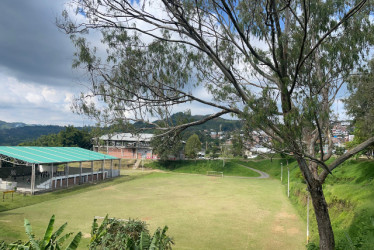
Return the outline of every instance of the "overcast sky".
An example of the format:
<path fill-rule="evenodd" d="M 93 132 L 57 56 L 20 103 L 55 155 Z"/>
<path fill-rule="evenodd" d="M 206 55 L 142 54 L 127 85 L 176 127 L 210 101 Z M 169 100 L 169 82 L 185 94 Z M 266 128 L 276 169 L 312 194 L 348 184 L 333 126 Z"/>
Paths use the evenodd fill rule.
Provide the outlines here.
<path fill-rule="evenodd" d="M 78 126 L 94 124 L 85 117 L 72 113 L 70 107 L 73 96 L 85 90 L 78 72 L 72 69 L 72 64 L 74 49 L 68 36 L 59 31 L 55 24 L 56 17 L 60 16 L 66 1 L 62 0 L 39 0 L 25 1 L 0 0 L 1 13 L 0 18 L 0 91 L 1 95 L 0 102 L 0 120 L 11 122 L 21 122 L 35 124 L 49 124 L 66 125 L 70 124 Z M 204 114 L 213 113 L 211 109 L 194 104 L 187 107 L 195 114 Z M 174 111 L 183 111 L 185 107 L 177 107 Z M 340 101 L 339 113 L 344 110 Z M 207 95 L 205 91 L 200 91 L 201 95 Z"/>
<path fill-rule="evenodd" d="M 61 14 L 64 7 L 64 1 L 56 0 L 52 1 L 46 0 L 18 1 L 5 0 L 0 2 L 0 8 L 3 12 L 0 16 L 0 91 L 1 95 L 0 102 L 0 120 L 11 122 L 21 122 L 39 124 L 56 124 L 63 125 L 72 124 L 81 126 L 88 122 L 86 118 L 74 114 L 69 110 L 72 97 L 79 92 L 78 77 L 71 67 L 74 49 L 68 36 L 59 31 L 55 25 L 55 18 Z"/>

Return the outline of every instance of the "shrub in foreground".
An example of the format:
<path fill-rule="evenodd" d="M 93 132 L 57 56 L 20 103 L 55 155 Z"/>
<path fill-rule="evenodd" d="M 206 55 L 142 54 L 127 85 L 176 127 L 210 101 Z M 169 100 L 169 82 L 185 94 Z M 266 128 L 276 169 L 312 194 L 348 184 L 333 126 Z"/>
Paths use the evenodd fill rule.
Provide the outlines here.
<path fill-rule="evenodd" d="M 159 228 L 151 236 L 146 223 L 140 220 L 129 219 L 128 221 L 124 221 L 115 219 L 109 219 L 107 215 L 99 227 L 96 219 L 94 219 L 91 230 L 91 239 L 88 248 L 93 249 L 143 250 L 153 249 L 151 250 L 169 250 L 174 243 L 172 239 L 166 235 L 168 228 L 166 225 L 163 229 Z M 24 224 L 26 233 L 29 239 L 26 243 L 19 240 L 10 244 L 6 244 L 5 242 L 0 240 L 0 250 L 11 249 L 47 250 L 62 249 L 65 242 L 73 233 L 62 235 L 67 223 L 63 224 L 59 229 L 53 232 L 53 227 L 55 220 L 55 216 L 53 215 L 50 220 L 47 228 L 45 234 L 42 239 L 36 239 L 28 220 L 26 218 Z M 80 231 L 67 246 L 65 249 L 72 250 L 77 249 L 82 236 Z"/>
<path fill-rule="evenodd" d="M 56 249 L 60 249 L 64 243 L 73 233 L 69 233 L 62 235 L 64 230 L 67 225 L 67 222 L 60 227 L 53 233 L 53 228 L 56 216 L 52 215 L 43 238 L 41 239 L 35 239 L 35 235 L 32 232 L 32 228 L 30 223 L 26 218 L 24 222 L 25 231 L 29 239 L 26 243 L 22 242 L 20 240 L 11 244 L 7 245 L 4 242 L 0 243 L 0 249 L 31 249 L 35 250 Z M 81 232 L 78 232 L 69 245 L 65 248 L 71 250 L 77 249 L 82 236 Z"/>
<path fill-rule="evenodd" d="M 114 219 L 108 219 L 108 215 L 99 227 L 95 218 L 92 226 L 91 237 L 91 241 L 89 247 L 91 249 L 112 249 L 135 250 L 151 249 L 160 250 L 169 250 L 174 243 L 172 239 L 166 235 L 168 228 L 166 225 L 163 229 L 159 228 L 151 235 L 148 230 L 145 222 L 138 220 L 129 219 L 128 221 L 121 221 Z"/>

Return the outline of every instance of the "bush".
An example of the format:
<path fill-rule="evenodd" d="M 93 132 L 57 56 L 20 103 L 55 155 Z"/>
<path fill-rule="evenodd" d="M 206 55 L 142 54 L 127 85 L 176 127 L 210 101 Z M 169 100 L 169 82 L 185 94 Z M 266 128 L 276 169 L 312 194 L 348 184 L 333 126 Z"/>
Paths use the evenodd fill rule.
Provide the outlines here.
<path fill-rule="evenodd" d="M 172 249 L 170 245 L 174 244 L 173 240 L 165 234 L 169 227 L 166 226 L 162 229 L 158 228 L 152 236 L 150 234 L 144 221 L 130 219 L 125 222 L 114 219 L 108 219 L 107 215 L 100 226 L 97 224 L 97 220 L 95 218 L 92 226 L 91 237 L 91 241 L 89 247 L 91 249 L 122 249 L 126 250 L 139 249 L 153 249 L 164 250 Z"/>
<path fill-rule="evenodd" d="M 150 249 L 155 250 L 169 250 L 174 243 L 172 239 L 166 235 L 168 228 L 166 225 L 163 229 L 158 228 L 153 235 L 150 234 L 146 223 L 140 220 L 129 219 L 129 220 L 125 222 L 115 219 L 109 219 L 107 215 L 100 226 L 99 226 L 96 219 L 94 219 L 91 230 L 91 238 L 90 243 L 87 247 L 90 249 L 101 249 L 146 250 Z M 6 244 L 4 241 L 0 240 L 0 250 L 16 249 L 43 250 L 61 249 L 64 243 L 73 233 L 69 233 L 61 236 L 67 224 L 67 223 L 64 224 L 53 233 L 53 228 L 55 217 L 53 214 L 45 233 L 42 239 L 35 239 L 35 236 L 32 232 L 31 226 L 28 220 L 25 218 L 25 230 L 29 239 L 26 243 L 19 240 L 10 244 Z M 74 240 L 65 248 L 71 250 L 77 249 L 82 236 L 83 235 L 79 232 L 73 239 Z"/>

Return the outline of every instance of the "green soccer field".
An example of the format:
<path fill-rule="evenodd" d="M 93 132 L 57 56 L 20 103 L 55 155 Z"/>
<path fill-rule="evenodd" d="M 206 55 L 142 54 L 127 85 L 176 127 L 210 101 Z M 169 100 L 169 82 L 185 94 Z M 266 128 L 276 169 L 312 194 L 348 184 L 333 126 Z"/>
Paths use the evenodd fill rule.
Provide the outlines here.
<path fill-rule="evenodd" d="M 167 224 L 169 228 L 168 234 L 174 238 L 176 244 L 173 249 L 303 249 L 305 245 L 305 237 L 306 225 L 299 217 L 283 192 L 279 181 L 272 179 L 250 179 L 210 177 L 201 175 L 190 175 L 171 173 L 153 173 L 132 180 L 112 185 L 105 185 L 101 188 L 99 183 L 95 188 L 85 192 L 75 193 L 56 199 L 39 203 L 29 206 L 6 211 L 0 213 L 0 238 L 8 242 L 21 238 L 25 239 L 23 224 L 24 218 L 28 218 L 37 237 L 41 237 L 52 214 L 56 214 L 56 226 L 68 221 L 66 232 L 82 232 L 85 238 L 81 242 L 80 247 L 84 248 L 88 243 L 91 225 L 94 216 L 106 216 L 120 218 L 138 218 L 147 222 L 151 231 Z"/>

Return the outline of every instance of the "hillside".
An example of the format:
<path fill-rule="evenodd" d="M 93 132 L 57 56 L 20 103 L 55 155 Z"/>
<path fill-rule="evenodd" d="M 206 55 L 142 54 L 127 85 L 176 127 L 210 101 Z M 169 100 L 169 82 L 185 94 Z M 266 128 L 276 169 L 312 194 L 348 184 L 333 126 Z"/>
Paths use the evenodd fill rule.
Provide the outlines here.
<path fill-rule="evenodd" d="M 209 130 L 220 131 L 232 131 L 243 128 L 240 120 L 230 120 L 219 117 L 202 124 L 188 128 L 188 130 L 193 131 Z M 179 112 L 180 113 L 173 114 L 170 118 L 169 125 L 176 125 L 189 122 L 197 121 L 205 118 L 210 115 L 190 115 L 185 113 Z M 137 122 L 133 124 L 135 128 L 150 128 L 149 132 L 152 132 L 152 126 L 141 122 Z M 160 124 L 164 123 L 159 120 L 154 123 Z"/>
<path fill-rule="evenodd" d="M 64 126 L 50 125 L 31 125 L 19 122 L 11 123 L 0 121 L 0 146 L 16 146 L 23 142 L 35 140 L 36 139 L 43 135 L 56 134 L 63 130 Z M 186 139 L 192 133 L 199 133 L 204 130 L 223 131 L 228 132 L 241 129 L 241 124 L 239 120 L 230 120 L 222 118 L 215 118 L 203 124 L 189 128 L 184 132 Z M 205 118 L 206 116 L 197 115 L 193 116 L 180 112 L 171 116 L 171 124 L 178 124 L 200 120 Z M 155 132 L 149 124 L 138 122 L 133 124 L 136 129 L 147 127 L 150 129 L 144 132 L 152 133 Z M 156 121 L 160 125 L 163 121 Z M 105 129 L 101 132 L 105 133 Z"/>
<path fill-rule="evenodd" d="M 27 125 L 24 123 L 18 122 L 14 122 L 10 123 L 3 121 L 0 120 L 0 129 L 8 129 L 22 127 Z"/>
<path fill-rule="evenodd" d="M 9 128 L 0 128 L 0 146 L 15 146 L 23 142 L 34 140 L 38 138 L 43 135 L 54 134 L 59 132 L 65 128 L 63 126 L 49 125 L 46 126 L 42 125 L 24 125 L 24 126 Z M 4 126 L 7 127 L 7 125 Z"/>
<path fill-rule="evenodd" d="M 336 245 L 336 249 L 373 249 L 374 243 L 374 161 L 361 159 L 357 160 L 352 159 L 347 161 L 333 171 L 333 175 L 328 176 L 324 185 L 324 191 L 327 203 L 329 204 L 329 211 L 335 236 Z M 295 161 L 291 161 L 289 166 L 290 168 L 290 200 L 299 212 L 300 216 L 306 220 L 306 200 L 307 195 L 306 186 L 300 171 Z M 286 167 L 286 161 L 283 159 L 273 159 L 273 161 L 267 160 L 241 162 L 241 163 L 268 173 L 274 178 L 279 180 L 281 175 L 280 166 L 281 161 Z M 318 232 L 314 213 L 311 207 L 310 224 L 311 238 L 310 249 L 318 249 L 311 246 L 318 246 Z M 287 167 L 283 168 L 283 179 L 284 193 L 287 189 Z"/>

